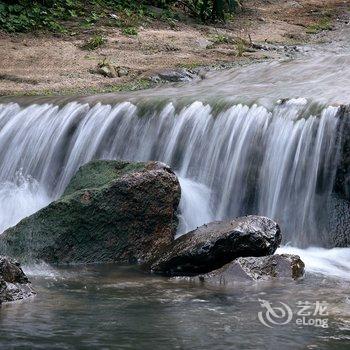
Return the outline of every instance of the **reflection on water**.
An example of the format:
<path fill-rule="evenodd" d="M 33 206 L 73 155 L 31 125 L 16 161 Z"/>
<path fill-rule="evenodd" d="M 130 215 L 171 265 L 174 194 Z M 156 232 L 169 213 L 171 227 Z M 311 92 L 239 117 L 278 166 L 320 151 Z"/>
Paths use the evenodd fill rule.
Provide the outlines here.
<path fill-rule="evenodd" d="M 210 288 L 181 281 L 142 274 L 134 268 L 108 265 L 68 268 L 56 270 L 43 266 L 26 270 L 37 275 L 30 277 L 38 292 L 37 296 L 29 302 L 2 305 L 0 317 L 0 328 L 1 348 L 17 348 L 25 345 L 25 348 L 60 349 L 82 348 L 87 349 L 167 349 L 277 349 L 282 343 L 285 349 L 347 349 L 350 342 L 350 301 L 348 297 L 349 282 L 335 280 L 331 282 L 309 275 L 299 282 L 238 285 L 232 289 Z M 329 328 L 319 328 L 312 326 L 299 327 L 295 323 L 295 315 L 289 324 L 268 328 L 259 322 L 257 313 L 262 310 L 258 299 L 268 300 L 273 303 L 283 302 L 289 305 L 295 314 L 298 301 L 316 302 L 326 300 L 328 305 Z"/>

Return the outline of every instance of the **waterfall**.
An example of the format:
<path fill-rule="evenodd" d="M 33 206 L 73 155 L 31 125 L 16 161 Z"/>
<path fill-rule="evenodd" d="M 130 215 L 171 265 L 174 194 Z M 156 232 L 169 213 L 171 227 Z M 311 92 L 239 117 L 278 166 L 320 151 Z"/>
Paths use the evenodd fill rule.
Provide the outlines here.
<path fill-rule="evenodd" d="M 199 101 L 181 107 L 169 102 L 161 106 L 149 104 L 146 108 L 130 102 L 124 102 L 113 105 L 99 103 L 92 106 L 74 101 L 61 106 L 50 104 L 35 104 L 23 107 L 15 103 L 0 104 L 0 232 L 60 196 L 72 177 L 80 166 L 93 159 L 160 160 L 170 165 L 178 174 L 184 193 L 182 200 L 179 233 L 192 229 L 206 222 L 254 213 L 272 217 L 280 223 L 285 234 L 285 241 L 301 246 L 312 244 L 327 245 L 327 234 L 324 222 L 327 216 L 326 203 L 332 191 L 335 176 L 338 111 L 338 107 L 326 107 L 314 113 L 305 99 L 296 99 L 275 104 L 270 110 L 262 106 L 237 104 L 218 108 Z"/>

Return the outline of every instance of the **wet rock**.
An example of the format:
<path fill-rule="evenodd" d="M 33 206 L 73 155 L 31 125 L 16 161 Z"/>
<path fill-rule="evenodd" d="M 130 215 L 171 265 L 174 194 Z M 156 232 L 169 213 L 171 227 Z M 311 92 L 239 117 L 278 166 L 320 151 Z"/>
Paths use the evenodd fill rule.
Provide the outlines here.
<path fill-rule="evenodd" d="M 28 279 L 21 268 L 19 262 L 16 261 L 12 259 L 7 258 L 3 256 L 0 256 L 0 275 L 6 282 L 15 283 L 28 283 Z"/>
<path fill-rule="evenodd" d="M 260 257 L 249 257 L 239 258 L 226 265 L 221 268 L 211 272 L 191 279 L 197 282 L 204 282 L 213 285 L 231 286 L 237 282 L 278 279 L 296 279 L 302 277 L 304 273 L 304 264 L 298 255 L 283 254 L 281 255 L 277 254 L 275 255 Z"/>
<path fill-rule="evenodd" d="M 161 78 L 157 75 L 153 75 L 155 76 L 150 76 L 149 79 L 150 82 L 154 84 L 158 84 L 161 83 Z"/>
<path fill-rule="evenodd" d="M 350 201 L 350 106 L 341 106 L 337 114 L 339 121 L 338 129 L 340 152 L 334 188 L 335 193 L 336 193 L 343 198 Z"/>
<path fill-rule="evenodd" d="M 327 204 L 328 208 L 328 213 L 327 232 L 329 236 L 330 241 L 327 247 L 350 247 L 350 201 L 343 198 L 337 194 L 332 194 L 329 199 Z"/>
<path fill-rule="evenodd" d="M 224 222 L 214 222 L 200 227 L 195 230 L 188 233 L 175 240 L 165 251 L 157 253 L 159 254 L 150 264 L 151 271 L 161 274 L 171 276 L 189 276 L 208 272 L 217 269 L 239 257 L 272 255 L 281 242 L 281 233 L 278 224 L 268 218 L 259 216 L 247 216 Z"/>
<path fill-rule="evenodd" d="M 80 168 L 71 181 L 62 197 L 3 233 L 0 237 L 0 249 L 9 256 L 29 260 L 42 260 L 52 263 L 81 263 L 104 262 L 135 263 L 152 255 L 154 249 L 161 249 L 173 240 L 177 225 L 177 209 L 180 198 L 180 186 L 176 176 L 169 167 L 159 162 L 135 163 L 120 161 L 94 161 Z"/>
<path fill-rule="evenodd" d="M 178 70 L 166 70 L 158 74 L 161 80 L 167 81 L 170 82 L 186 82 L 192 80 L 195 76 L 188 71 L 189 70 L 184 69 L 180 69 Z"/>
<path fill-rule="evenodd" d="M 20 266 L 20 264 L 16 261 L 0 255 L 0 303 L 21 300 L 27 298 L 36 294 L 34 290 L 31 288 L 30 283 L 27 277 L 24 273 Z"/>
<path fill-rule="evenodd" d="M 329 213 L 327 230 L 330 241 L 328 245 L 330 247 L 350 247 L 350 228 L 349 224 L 350 220 L 350 139 L 350 106 L 340 106 L 336 117 L 338 118 L 337 143 L 339 155 L 334 157 L 335 161 L 336 174 L 332 196 L 329 199 L 327 204 Z M 335 155 L 337 152 L 335 149 L 334 151 Z"/>

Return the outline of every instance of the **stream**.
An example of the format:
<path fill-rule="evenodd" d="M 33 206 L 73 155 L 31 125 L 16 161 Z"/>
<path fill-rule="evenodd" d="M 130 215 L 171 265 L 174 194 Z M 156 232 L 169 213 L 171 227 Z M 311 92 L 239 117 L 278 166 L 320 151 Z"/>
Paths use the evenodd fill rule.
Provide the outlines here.
<path fill-rule="evenodd" d="M 285 349 L 348 349 L 350 342 L 350 248 L 332 248 L 333 234 L 330 230 L 336 171 L 340 156 L 339 147 L 340 105 L 349 103 L 350 89 L 350 55 L 346 53 L 316 55 L 312 52 L 292 61 L 265 62 L 208 74 L 205 80 L 125 94 L 70 98 L 38 98 L 0 99 L 0 233 L 59 197 L 79 167 L 93 159 L 160 160 L 170 165 L 178 175 L 183 190 L 178 236 L 210 221 L 251 214 L 267 215 L 280 223 L 283 235 L 283 245 L 277 252 L 298 254 L 306 264 L 305 278 L 295 282 L 267 282 L 240 284 L 230 289 L 199 286 L 185 281 L 145 275 L 135 267 L 105 265 L 54 267 L 43 264 L 24 267 L 39 295 L 26 302 L 2 305 L 0 315 L 0 348 L 71 349 L 77 348 L 92 349 L 278 349 L 282 343 Z M 267 326 L 260 320 L 268 315 L 263 300 L 283 309 Z M 309 306 L 306 316 L 299 314 L 303 303 Z"/>

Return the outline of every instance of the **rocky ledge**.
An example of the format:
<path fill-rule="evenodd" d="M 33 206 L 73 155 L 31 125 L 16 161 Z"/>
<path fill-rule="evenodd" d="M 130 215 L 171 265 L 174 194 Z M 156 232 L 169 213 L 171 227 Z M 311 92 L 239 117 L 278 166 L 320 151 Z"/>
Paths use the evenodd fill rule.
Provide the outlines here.
<path fill-rule="evenodd" d="M 0 255 L 0 304 L 4 302 L 10 302 L 25 299 L 32 296 L 36 294 L 34 290 L 31 288 L 30 283 L 27 277 L 24 273 L 20 266 L 20 264 L 16 261 Z"/>

